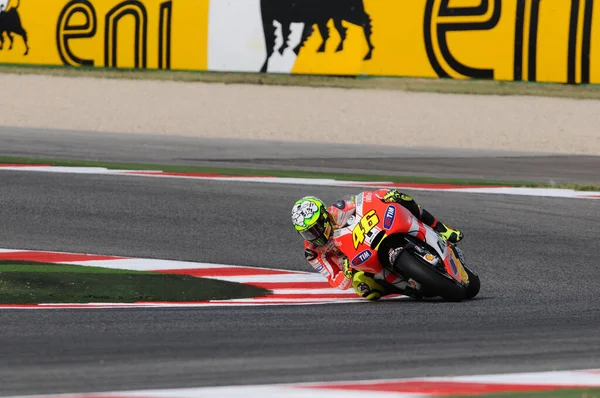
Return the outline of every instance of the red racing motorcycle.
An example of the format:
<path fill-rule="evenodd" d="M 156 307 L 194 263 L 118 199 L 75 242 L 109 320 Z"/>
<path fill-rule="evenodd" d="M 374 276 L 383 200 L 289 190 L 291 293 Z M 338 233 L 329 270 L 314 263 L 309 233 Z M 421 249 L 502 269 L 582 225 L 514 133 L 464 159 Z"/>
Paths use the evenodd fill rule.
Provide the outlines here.
<path fill-rule="evenodd" d="M 356 214 L 346 227 L 336 230 L 333 236 L 335 243 L 348 258 L 352 268 L 376 275 L 376 280 L 390 291 L 409 296 L 418 299 L 438 296 L 450 301 L 460 301 L 475 297 L 480 289 L 480 281 L 478 275 L 465 264 L 463 253 L 454 244 L 444 239 L 432 228 L 421 222 L 407 209 L 397 203 L 385 203 L 373 196 L 371 192 L 366 191 L 356 195 Z M 406 281 L 415 280 L 416 284 L 405 283 L 402 289 L 378 277 L 389 273 L 399 276 Z"/>

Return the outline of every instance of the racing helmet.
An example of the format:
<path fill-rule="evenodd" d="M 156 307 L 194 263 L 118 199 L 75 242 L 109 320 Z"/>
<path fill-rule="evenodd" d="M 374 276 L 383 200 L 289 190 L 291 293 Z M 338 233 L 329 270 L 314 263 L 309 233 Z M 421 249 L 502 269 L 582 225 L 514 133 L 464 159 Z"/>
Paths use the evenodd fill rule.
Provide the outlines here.
<path fill-rule="evenodd" d="M 306 240 L 318 246 L 326 244 L 332 235 L 333 227 L 330 220 L 329 213 L 325 204 L 322 200 L 312 196 L 306 196 L 295 202 L 292 208 L 292 221 L 297 232 Z"/>

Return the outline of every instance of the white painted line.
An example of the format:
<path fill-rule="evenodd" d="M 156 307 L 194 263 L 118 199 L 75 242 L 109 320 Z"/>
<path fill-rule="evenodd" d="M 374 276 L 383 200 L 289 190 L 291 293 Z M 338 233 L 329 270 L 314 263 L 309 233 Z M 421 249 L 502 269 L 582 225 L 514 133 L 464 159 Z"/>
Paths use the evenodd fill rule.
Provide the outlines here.
<path fill-rule="evenodd" d="M 402 393 L 391 394 L 388 392 L 368 392 L 368 396 L 363 392 L 324 390 L 305 390 L 282 386 L 244 386 L 242 387 L 211 387 L 199 389 L 172 390 L 154 391 L 139 391 L 134 394 L 128 392 L 127 395 L 133 397 L 172 398 L 246 398 L 250 397 L 273 398 L 304 398 L 308 397 L 315 398 L 365 398 L 365 396 L 376 398 L 420 398 L 425 396 L 422 394 L 406 394 Z"/>
<path fill-rule="evenodd" d="M 6 249 L 1 249 L 0 247 L 0 253 L 10 253 L 19 252 L 23 252 L 28 251 L 26 252 L 31 252 L 31 250 L 24 250 Z"/>
<path fill-rule="evenodd" d="M 61 394 L 11 397 L 6 398 L 95 398 L 100 397 L 104 398 L 113 396 L 120 398 L 126 397 L 157 398 L 246 398 L 250 397 L 271 398 L 304 398 L 308 397 L 315 398 L 365 398 L 365 393 L 363 392 L 320 390 L 306 390 L 283 386 L 243 386 L 239 387 L 217 387 L 197 388 L 150 390 L 144 390 L 88 394 Z M 393 394 L 382 392 L 369 392 L 368 397 L 379 398 L 421 398 L 426 396 L 422 394 L 402 394 L 397 393 Z"/>
<path fill-rule="evenodd" d="M 295 299 L 282 299 L 278 298 L 268 299 L 256 299 L 224 300 L 216 300 L 208 302 L 188 303 L 179 303 L 175 302 L 169 303 L 89 303 L 82 304 L 74 303 L 29 305 L 18 305 L 4 306 L 0 305 L 0 309 L 4 310 L 25 309 L 37 310 L 44 309 L 102 309 L 125 308 L 176 308 L 227 307 L 278 306 L 301 305 L 336 304 L 361 303 L 369 303 L 365 300 L 360 298 L 347 298 L 343 297 L 328 299 L 312 299 L 303 297 Z"/>
<path fill-rule="evenodd" d="M 257 270 L 279 271 L 291 275 L 297 275 L 301 277 L 313 275 L 314 273 L 300 271 L 284 270 L 279 270 L 271 268 L 252 266 L 248 266 L 230 265 L 214 263 L 199 263 L 187 261 L 164 260 L 158 259 L 126 258 L 122 259 L 91 260 L 77 261 L 61 261 L 61 264 L 88 266 L 94 266 L 115 269 L 123 269 L 143 271 L 172 270 L 210 269 L 214 268 L 217 269 L 237 269 L 244 270 L 250 268 Z"/>
<path fill-rule="evenodd" d="M 139 170 L 123 170 L 109 169 L 102 167 L 81 167 L 59 166 L 2 166 L 0 163 L 0 170 L 15 171 L 45 172 L 56 173 L 89 174 L 120 174 L 131 175 L 127 173 L 137 173 Z"/>
<path fill-rule="evenodd" d="M 220 264 L 200 263 L 167 260 L 128 258 L 126 259 L 117 259 L 82 261 L 72 261 L 60 262 L 64 264 L 100 267 L 115 269 L 122 269 L 142 271 L 169 270 L 199 269 L 216 268 L 234 268 L 235 266 Z"/>
<path fill-rule="evenodd" d="M 463 376 L 444 378 L 433 378 L 427 379 L 434 381 L 438 380 L 468 382 L 482 382 L 494 384 L 513 384 L 546 385 L 550 384 L 564 386 L 577 386 L 581 385 L 593 387 L 600 387 L 600 374 L 577 372 L 556 372 L 550 371 L 548 372 L 524 373 L 517 373 L 494 375 L 472 376 Z"/>
<path fill-rule="evenodd" d="M 278 294 L 292 295 L 290 294 L 299 295 L 308 295 L 327 294 L 346 295 L 356 297 L 356 294 L 353 289 L 344 290 L 332 288 L 316 289 L 297 289 L 292 288 L 288 289 L 272 289 L 273 294 Z"/>
<path fill-rule="evenodd" d="M 226 281 L 241 283 L 280 282 L 323 282 L 327 283 L 327 280 L 322 275 L 317 273 L 310 275 L 294 274 L 290 273 L 290 274 L 263 275 L 249 276 L 233 276 L 213 277 L 207 276 L 207 278 L 217 278 L 221 280 Z"/>

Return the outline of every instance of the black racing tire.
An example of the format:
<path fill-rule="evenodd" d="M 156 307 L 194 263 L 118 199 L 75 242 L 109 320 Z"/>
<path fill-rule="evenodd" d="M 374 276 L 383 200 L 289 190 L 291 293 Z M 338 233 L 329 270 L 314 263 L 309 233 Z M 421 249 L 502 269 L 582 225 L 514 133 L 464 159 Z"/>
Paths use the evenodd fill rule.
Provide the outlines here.
<path fill-rule="evenodd" d="M 468 274 L 470 283 L 466 290 L 466 299 L 471 299 L 475 297 L 479 293 L 480 289 L 480 281 L 479 276 L 472 271 L 468 267 L 464 266 L 465 270 Z"/>
<path fill-rule="evenodd" d="M 398 271 L 408 278 L 412 278 L 423 286 L 424 290 L 428 292 L 434 292 L 436 296 L 439 296 L 448 301 L 463 301 L 466 297 L 466 289 L 454 281 L 449 279 L 417 258 L 410 252 L 403 250 L 395 261 L 394 266 Z"/>

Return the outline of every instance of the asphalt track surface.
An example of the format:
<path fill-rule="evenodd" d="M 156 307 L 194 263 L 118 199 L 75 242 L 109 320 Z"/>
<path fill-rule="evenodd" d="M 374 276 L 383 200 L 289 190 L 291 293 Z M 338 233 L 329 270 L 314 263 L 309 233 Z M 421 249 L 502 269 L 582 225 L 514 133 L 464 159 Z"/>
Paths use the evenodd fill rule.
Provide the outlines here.
<path fill-rule="evenodd" d="M 435 148 L 336 144 L 326 145 L 269 141 L 216 139 L 115 133 L 97 133 L 82 131 L 64 131 L 0 126 L 0 155 L 123 162 L 203 166 L 363 173 L 378 174 L 521 181 L 591 183 L 600 185 L 600 156 L 585 156 L 557 154 Z M 398 137 L 398 143 L 418 141 L 418 137 Z"/>
<path fill-rule="evenodd" d="M 482 291 L 476 300 L 460 303 L 406 301 L 308 306 L 236 308 L 0 311 L 0 395 L 250 384 L 506 372 L 600 367 L 600 326 L 598 218 L 600 202 L 590 200 L 407 191 L 440 219 L 462 228 L 467 238 L 461 243 L 468 260 L 482 279 Z M 289 211 L 294 200 L 306 194 L 316 194 L 328 201 L 350 191 L 341 188 L 235 183 L 119 176 L 64 175 L 47 173 L 0 172 L 0 239 L 2 247 L 41 249 L 200 261 L 306 270 L 299 238 L 291 229 Z"/>

